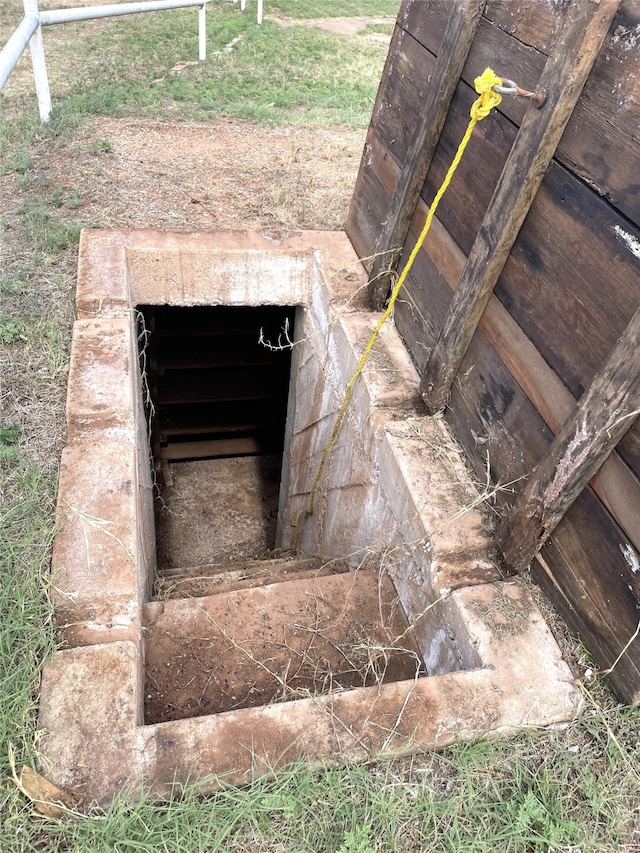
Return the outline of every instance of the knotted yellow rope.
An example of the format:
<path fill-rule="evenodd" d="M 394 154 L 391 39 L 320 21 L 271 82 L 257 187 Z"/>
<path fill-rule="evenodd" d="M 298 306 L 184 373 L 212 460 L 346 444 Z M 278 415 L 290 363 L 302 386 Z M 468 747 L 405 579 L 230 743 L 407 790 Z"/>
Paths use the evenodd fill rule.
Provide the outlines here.
<path fill-rule="evenodd" d="M 311 488 L 308 506 L 298 511 L 294 520 L 291 544 L 287 550 L 295 551 L 297 544 L 300 518 L 304 515 L 313 515 L 315 496 L 330 452 L 336 439 L 348 405 L 354 385 L 362 372 L 382 327 L 392 312 L 396 301 L 415 259 L 425 240 L 440 201 L 451 181 L 478 121 L 488 116 L 492 108 L 500 104 L 502 96 L 492 88 L 497 85 L 501 86 L 503 81 L 488 67 L 481 76 L 474 79 L 474 86 L 479 96 L 472 105 L 470 111 L 470 121 L 443 182 L 435 196 L 422 231 L 392 291 L 387 307 L 379 319 L 362 354 L 356 369 L 347 384 L 344 397 L 331 435 L 324 449 L 319 468 Z"/>

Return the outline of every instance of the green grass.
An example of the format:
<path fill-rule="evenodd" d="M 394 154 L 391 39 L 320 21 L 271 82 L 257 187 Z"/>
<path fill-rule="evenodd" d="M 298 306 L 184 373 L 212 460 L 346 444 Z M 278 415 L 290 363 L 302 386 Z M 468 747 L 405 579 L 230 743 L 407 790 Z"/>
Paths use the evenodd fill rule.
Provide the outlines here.
<path fill-rule="evenodd" d="M 70 92 L 66 109 L 113 115 L 135 112 L 139 116 L 164 117 L 169 109 L 172 118 L 205 119 L 217 114 L 273 123 L 292 122 L 362 126 L 368 122 L 386 49 L 382 45 L 297 27 L 283 29 L 267 19 L 259 29 L 248 15 L 238 15 L 232 7 L 223 6 L 218 15 L 209 14 L 209 58 L 206 63 L 190 65 L 180 74 L 168 73 L 179 61 L 192 60 L 197 56 L 193 16 L 187 12 L 165 13 L 149 33 L 148 19 L 142 16 L 126 21 L 115 21 L 99 39 L 109 62 L 93 69 L 93 76 L 110 82 L 98 87 L 89 79 Z M 145 53 L 145 67 L 131 67 L 129 58 L 147 43 L 154 47 Z M 235 38 L 241 38 L 228 54 L 223 48 Z"/>
<path fill-rule="evenodd" d="M 375 17 L 388 16 L 395 17 L 400 4 L 381 0 L 323 0 L 317 3 L 312 0 L 275 0 L 271 2 L 267 0 L 264 4 L 265 15 L 272 13 L 297 19 L 329 17 L 349 17 L 368 16 Z M 256 6 L 254 0 L 249 0 L 247 11 L 252 15 Z"/>
<path fill-rule="evenodd" d="M 54 253 L 78 244 L 80 225 L 63 221 L 56 217 L 53 209 L 60 206 L 59 195 L 52 194 L 49 198 L 39 200 L 35 203 L 26 200 L 17 210 L 20 217 L 20 232 L 23 239 L 31 246 L 34 251 L 42 253 Z M 71 202 L 67 199 L 67 207 L 74 210 L 78 205 L 78 199 L 77 195 L 72 195 Z"/>
<path fill-rule="evenodd" d="M 0 515 L 0 758 L 4 826 L 0 833 L 0 846 L 4 849 L 29 849 L 14 845 L 15 841 L 28 819 L 28 811 L 10 782 L 9 749 L 13 748 L 21 761 L 31 763 L 35 760 L 36 746 L 34 737 L 37 709 L 37 688 L 42 659 L 53 649 L 54 642 L 50 624 L 51 609 L 46 595 L 48 563 L 54 530 L 53 511 L 55 496 L 55 463 L 48 469 L 30 460 L 22 447 L 23 437 L 19 425 L 6 418 L 0 425 L 0 493 L 2 500 Z"/>
<path fill-rule="evenodd" d="M 24 828 L 24 839 L 43 849 L 107 853 L 202 851 L 284 851 L 296 853 L 394 853 L 401 851 L 430 851 L 448 853 L 578 851 L 621 851 L 632 830 L 630 821 L 637 793 L 632 754 L 624 758 L 617 748 L 605 759 L 608 742 L 600 738 L 603 715 L 608 725 L 622 728 L 631 715 L 605 708 L 598 711 L 599 723 L 575 724 L 569 734 L 540 734 L 504 741 L 464 745 L 414 761 L 314 770 L 298 764 L 270 779 L 263 778 L 244 789 L 227 788 L 206 798 L 192 788 L 171 803 L 155 803 L 144 798 L 134 806 L 117 800 L 107 812 L 86 821 L 66 825 L 32 822 Z"/>
<path fill-rule="evenodd" d="M 233 4 L 216 3 L 208 10 L 209 61 L 189 66 L 180 75 L 168 74 L 177 62 L 197 59 L 195 10 L 116 19 L 97 25 L 71 25 L 63 36 L 45 33 L 50 69 L 55 109 L 50 123 L 41 129 L 33 99 L 8 91 L 0 97 L 0 177 L 8 188 L 0 219 L 5 255 L 0 280 L 0 344 L 3 348 L 3 393 L 22 410 L 22 418 L 1 416 L 0 423 L 0 851 L 46 851 L 66 853 L 234 853 L 260 851 L 299 853 L 445 852 L 586 853 L 640 850 L 640 710 L 619 707 L 601 684 L 594 686 L 579 720 L 560 730 L 525 733 L 511 740 L 458 746 L 441 753 L 393 762 L 341 768 L 296 766 L 241 789 L 224 789 L 208 798 L 192 788 L 170 803 L 117 801 L 106 811 L 79 822 L 59 823 L 38 817 L 11 780 L 10 746 L 18 764 L 35 764 L 38 747 L 36 719 L 40 665 L 55 645 L 47 593 L 59 446 L 47 433 L 47 422 L 59 416 L 67 369 L 74 266 L 86 192 L 50 185 L 38 164 L 41 146 L 74 145 L 87 116 L 98 114 L 205 120 L 221 114 L 266 122 L 365 127 L 368 122 L 386 49 L 360 36 L 346 38 L 314 28 L 279 29 L 271 20 L 256 28 L 254 1 L 243 16 Z M 396 4 L 381 0 L 284 0 L 266 4 L 265 12 L 297 18 L 394 14 Z M 12 0 L 1 5 L 0 24 L 7 33 L 21 18 L 21 3 Z M 111 141 L 101 135 L 85 143 L 96 157 L 109 156 Z M 212 54 L 238 36 L 243 36 L 231 53 Z M 389 32 L 385 25 L 368 27 L 368 32 Z"/>
<path fill-rule="evenodd" d="M 250 7 L 241 15 L 237 6 L 224 2 L 210 5 L 207 17 L 207 62 L 198 63 L 197 17 L 193 8 L 109 19 L 98 24 L 69 24 L 67 40 L 49 50 L 54 119 L 59 124 L 89 114 L 117 116 L 128 114 L 157 118 L 204 119 L 220 114 L 264 122 L 367 126 L 386 53 L 386 46 L 359 35 L 347 37 L 308 27 L 282 28 L 267 18 L 259 28 Z M 336 14 L 396 15 L 398 3 L 381 1 L 369 3 L 306 3 L 266 4 L 266 14 L 273 10 L 295 18 Z M 5 168 L 29 171 L 28 151 L 19 152 Z M 178 62 L 194 62 L 178 74 L 169 73 Z M 237 38 L 230 53 L 224 48 Z M 45 31 L 45 51 L 47 47 L 49 30 Z"/>

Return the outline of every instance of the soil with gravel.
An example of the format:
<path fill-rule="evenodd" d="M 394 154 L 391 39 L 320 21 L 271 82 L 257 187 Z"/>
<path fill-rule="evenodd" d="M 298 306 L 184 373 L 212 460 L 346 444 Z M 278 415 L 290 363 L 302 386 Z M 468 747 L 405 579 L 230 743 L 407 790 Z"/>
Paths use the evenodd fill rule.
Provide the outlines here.
<path fill-rule="evenodd" d="M 96 118 L 88 122 L 73 142 L 43 153 L 42 167 L 46 170 L 50 188 L 77 192 L 83 206 L 77 211 L 87 223 L 110 228 L 250 228 L 283 227 L 328 230 L 343 228 L 364 141 L 364 130 L 291 127 L 264 127 L 233 119 L 218 118 L 210 122 L 188 122 L 180 123 L 110 118 Z"/>
<path fill-rule="evenodd" d="M 247 456 L 184 462 L 169 463 L 173 485 L 162 486 L 158 497 L 156 513 L 156 531 L 158 562 L 158 579 L 162 578 L 164 570 L 227 563 L 260 558 L 275 547 L 275 539 L 280 478 L 280 458 L 268 456 Z"/>
<path fill-rule="evenodd" d="M 298 581 L 294 573 L 289 580 L 268 586 L 236 590 L 208 598 L 163 600 L 146 606 L 146 650 L 145 720 L 148 724 L 223 712 L 401 680 L 412 680 L 423 671 L 416 645 L 389 577 L 367 569 Z"/>

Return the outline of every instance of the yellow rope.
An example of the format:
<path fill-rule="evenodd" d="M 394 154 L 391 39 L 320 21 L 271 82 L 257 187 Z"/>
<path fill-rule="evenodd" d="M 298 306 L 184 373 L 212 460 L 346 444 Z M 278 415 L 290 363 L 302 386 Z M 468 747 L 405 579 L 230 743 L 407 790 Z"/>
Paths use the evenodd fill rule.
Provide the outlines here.
<path fill-rule="evenodd" d="M 387 307 L 379 319 L 362 354 L 356 369 L 347 384 L 344 397 L 331 435 L 324 449 L 319 468 L 311 488 L 308 506 L 298 511 L 294 520 L 291 544 L 288 550 L 295 551 L 297 544 L 300 518 L 304 515 L 313 515 L 314 509 L 315 495 L 321 479 L 327 459 L 336 439 L 350 400 L 351 394 L 355 383 L 361 374 L 382 327 L 392 312 L 396 301 L 415 259 L 425 240 L 440 201 L 450 183 L 470 139 L 477 122 L 488 116 L 491 110 L 501 102 L 502 96 L 493 90 L 493 86 L 502 84 L 502 78 L 496 76 L 492 70 L 488 68 L 474 81 L 475 89 L 479 96 L 470 109 L 471 118 L 469 124 L 441 186 L 435 196 L 422 231 L 392 291 Z"/>

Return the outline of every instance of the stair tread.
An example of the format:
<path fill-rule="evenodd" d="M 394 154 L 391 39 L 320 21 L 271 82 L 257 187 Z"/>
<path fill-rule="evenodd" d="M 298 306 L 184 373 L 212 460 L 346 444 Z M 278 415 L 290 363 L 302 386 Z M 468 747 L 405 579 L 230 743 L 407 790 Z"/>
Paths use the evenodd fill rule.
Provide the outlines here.
<path fill-rule="evenodd" d="M 263 560 L 257 559 L 250 559 L 233 562 L 174 568 L 170 568 L 159 570 L 158 574 L 166 578 L 183 577 L 192 577 L 198 575 L 212 576 L 218 574 L 229 574 L 234 571 L 243 572 L 263 572 L 267 573 L 288 567 L 291 572 L 310 569 L 315 567 L 319 568 L 323 565 L 323 561 L 317 557 L 299 559 L 283 558 Z"/>
<path fill-rule="evenodd" d="M 420 665 L 418 651 L 391 581 L 370 571 L 362 571 L 300 579 L 203 597 L 151 602 L 143 607 L 147 654 L 146 721 L 158 722 L 261 705 L 341 689 L 347 689 L 415 677 Z"/>
<path fill-rule="evenodd" d="M 304 571 L 297 570 L 293 575 L 264 575 L 247 577 L 235 579 L 226 579 L 223 575 L 195 577 L 168 581 L 158 584 L 158 598 L 165 599 L 192 598 L 200 598 L 214 595 L 227 594 L 236 590 L 255 588 L 282 583 L 303 578 L 310 579 L 337 573 L 329 567 L 322 567 Z"/>
<path fill-rule="evenodd" d="M 347 571 L 346 565 L 341 561 L 324 562 L 318 558 L 303 559 L 251 560 L 235 563 L 174 569 L 159 573 L 156 582 L 156 597 L 161 599 L 176 598 L 201 597 L 230 592 L 236 589 L 264 586 L 302 578 L 312 578 L 316 576 L 342 573 Z"/>

